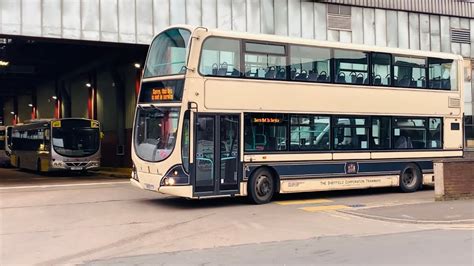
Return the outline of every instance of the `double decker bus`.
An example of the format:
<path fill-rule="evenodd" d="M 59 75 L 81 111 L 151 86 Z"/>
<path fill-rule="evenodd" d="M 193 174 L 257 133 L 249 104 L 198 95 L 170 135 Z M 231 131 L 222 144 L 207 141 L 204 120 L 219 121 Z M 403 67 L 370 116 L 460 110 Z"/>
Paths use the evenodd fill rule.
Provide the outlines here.
<path fill-rule="evenodd" d="M 32 120 L 24 124 L 14 126 L 12 129 L 11 140 L 11 164 L 18 168 L 33 170 L 40 172 L 45 172 L 59 170 L 80 171 L 84 172 L 96 168 L 100 167 L 100 125 L 98 121 L 89 119 L 75 118 L 64 118 L 62 119 L 44 119 Z"/>
<path fill-rule="evenodd" d="M 463 129 L 462 57 L 451 54 L 309 40 L 270 35 L 259 35 L 215 30 L 202 27 L 178 26 L 163 30 L 152 42 L 147 57 L 134 121 L 132 155 L 134 166 L 131 183 L 139 188 L 189 198 L 225 196 L 247 196 L 255 203 L 268 203 L 275 193 L 287 193 L 397 186 L 404 192 L 414 192 L 423 185 L 434 183 L 433 159 L 447 157 L 459 157 L 463 155 Z"/>

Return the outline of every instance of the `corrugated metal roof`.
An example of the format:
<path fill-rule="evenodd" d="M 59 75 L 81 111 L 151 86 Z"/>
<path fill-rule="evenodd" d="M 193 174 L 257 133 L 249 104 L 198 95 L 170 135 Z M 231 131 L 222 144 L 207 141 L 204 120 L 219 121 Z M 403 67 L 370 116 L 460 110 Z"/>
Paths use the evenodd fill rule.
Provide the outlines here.
<path fill-rule="evenodd" d="M 399 10 L 415 12 L 437 14 L 442 15 L 462 17 L 474 18 L 474 0 L 313 0 L 315 1 L 305 0 L 309 2 L 320 2 L 338 4 L 358 6 L 375 8 Z"/>

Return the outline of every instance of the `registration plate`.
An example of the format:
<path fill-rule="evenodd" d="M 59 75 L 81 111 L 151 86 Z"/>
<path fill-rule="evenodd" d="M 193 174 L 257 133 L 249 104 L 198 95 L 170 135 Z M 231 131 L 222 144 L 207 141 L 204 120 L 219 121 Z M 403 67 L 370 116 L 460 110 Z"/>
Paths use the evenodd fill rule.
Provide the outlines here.
<path fill-rule="evenodd" d="M 155 189 L 154 185 L 146 183 L 144 183 L 144 188 L 148 190 L 155 190 Z"/>
<path fill-rule="evenodd" d="M 71 167 L 70 169 L 74 171 L 79 171 L 84 169 L 81 167 Z"/>

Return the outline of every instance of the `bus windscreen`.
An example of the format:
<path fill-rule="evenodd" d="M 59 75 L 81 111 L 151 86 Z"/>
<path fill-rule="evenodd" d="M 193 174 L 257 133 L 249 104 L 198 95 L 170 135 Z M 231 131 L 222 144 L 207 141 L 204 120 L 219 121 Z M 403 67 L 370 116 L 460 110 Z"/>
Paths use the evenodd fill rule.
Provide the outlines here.
<path fill-rule="evenodd" d="M 60 155 L 70 157 L 80 157 L 93 155 L 97 152 L 100 146 L 100 132 L 98 127 L 91 127 L 91 122 L 86 120 L 80 121 L 71 120 L 71 121 L 64 120 L 59 124 L 53 124 L 52 135 L 52 142 L 54 150 Z"/>

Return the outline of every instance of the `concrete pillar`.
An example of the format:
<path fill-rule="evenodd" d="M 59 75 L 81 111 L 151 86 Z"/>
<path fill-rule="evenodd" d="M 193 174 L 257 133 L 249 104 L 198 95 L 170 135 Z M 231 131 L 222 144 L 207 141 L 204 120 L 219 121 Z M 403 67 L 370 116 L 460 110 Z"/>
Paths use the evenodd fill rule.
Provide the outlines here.
<path fill-rule="evenodd" d="M 125 100 L 125 96 L 126 86 L 125 79 L 117 67 L 113 67 L 111 71 L 112 78 L 115 85 L 116 105 L 116 115 L 117 119 L 116 120 L 117 140 L 117 144 L 124 148 L 126 139 L 125 136 L 125 104 L 126 106 Z M 119 164 L 122 165 L 124 164 L 123 156 L 121 156 Z"/>

